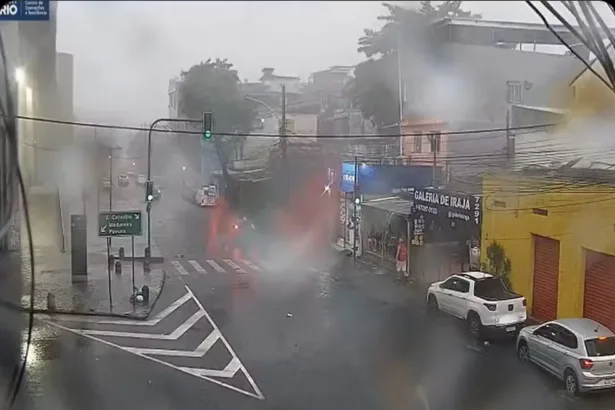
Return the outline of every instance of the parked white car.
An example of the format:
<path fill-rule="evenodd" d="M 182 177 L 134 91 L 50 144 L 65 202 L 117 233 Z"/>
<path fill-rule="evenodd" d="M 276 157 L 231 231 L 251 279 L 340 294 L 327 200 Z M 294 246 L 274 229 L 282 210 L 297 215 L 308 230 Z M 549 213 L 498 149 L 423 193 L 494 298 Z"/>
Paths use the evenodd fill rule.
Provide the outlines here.
<path fill-rule="evenodd" d="M 527 318 L 526 305 L 526 299 L 522 296 L 512 292 L 505 286 L 501 279 L 490 274 L 482 272 L 465 272 L 453 275 L 444 281 L 434 283 L 427 289 L 427 302 L 430 309 L 437 310 L 467 321 L 468 327 L 473 337 L 477 338 L 494 336 L 499 334 L 504 335 L 516 336 L 524 326 Z"/>

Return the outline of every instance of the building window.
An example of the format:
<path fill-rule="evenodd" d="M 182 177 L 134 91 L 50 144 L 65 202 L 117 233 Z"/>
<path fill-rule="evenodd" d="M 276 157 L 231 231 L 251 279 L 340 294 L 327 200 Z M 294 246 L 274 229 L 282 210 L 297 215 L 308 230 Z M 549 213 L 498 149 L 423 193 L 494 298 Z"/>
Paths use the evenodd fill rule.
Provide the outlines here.
<path fill-rule="evenodd" d="M 418 134 L 413 137 L 413 145 L 414 143 L 413 152 L 416 153 L 421 153 L 422 151 L 422 146 L 423 140 L 422 135 Z"/>
<path fill-rule="evenodd" d="M 511 104 L 519 104 L 523 102 L 523 84 L 520 82 L 513 82 L 509 81 L 507 84 L 507 102 Z"/>
<path fill-rule="evenodd" d="M 441 136 L 440 132 L 435 132 L 431 134 L 430 134 L 429 138 L 430 144 L 430 152 L 438 152 L 438 154 L 441 150 Z"/>

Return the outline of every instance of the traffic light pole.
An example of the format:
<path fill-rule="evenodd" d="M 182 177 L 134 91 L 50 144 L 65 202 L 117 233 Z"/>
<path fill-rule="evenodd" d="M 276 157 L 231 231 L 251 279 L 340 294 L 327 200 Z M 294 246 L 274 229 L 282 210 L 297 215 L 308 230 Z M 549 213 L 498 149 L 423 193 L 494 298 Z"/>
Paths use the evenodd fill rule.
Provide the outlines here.
<path fill-rule="evenodd" d="M 149 254 L 151 257 L 151 212 L 152 190 L 153 184 L 151 172 L 152 152 L 152 133 L 158 124 L 163 122 L 174 123 L 202 123 L 201 120 L 170 118 L 160 118 L 151 123 L 148 133 L 147 146 L 147 172 L 146 193 L 145 191 L 146 199 L 147 227 L 147 249 L 149 250 Z"/>
<path fill-rule="evenodd" d="M 354 176 L 353 199 L 353 254 L 353 260 L 356 261 L 357 257 L 357 247 L 358 225 L 358 218 L 357 195 L 359 191 L 359 175 L 358 158 L 356 155 L 354 158 Z"/>

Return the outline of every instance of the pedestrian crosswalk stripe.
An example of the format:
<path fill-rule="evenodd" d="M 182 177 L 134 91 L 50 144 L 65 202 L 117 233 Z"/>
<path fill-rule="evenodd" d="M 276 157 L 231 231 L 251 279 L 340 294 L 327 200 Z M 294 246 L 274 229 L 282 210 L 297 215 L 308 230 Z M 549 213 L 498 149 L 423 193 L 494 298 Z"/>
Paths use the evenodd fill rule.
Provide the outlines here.
<path fill-rule="evenodd" d="M 260 271 L 261 269 L 257 266 L 248 260 L 244 260 L 246 259 L 242 260 L 243 263 L 250 268 L 256 271 Z"/>
<path fill-rule="evenodd" d="M 203 274 L 207 274 L 207 271 L 195 260 L 189 260 L 188 262 L 190 263 L 197 272 Z"/>
<path fill-rule="evenodd" d="M 171 261 L 171 263 L 176 270 L 182 275 L 189 275 L 189 274 L 183 266 L 177 261 Z"/>
<path fill-rule="evenodd" d="M 224 262 L 237 272 L 240 273 L 247 273 L 246 271 L 230 259 L 224 259 Z"/>
<path fill-rule="evenodd" d="M 207 260 L 206 262 L 211 266 L 218 272 L 222 273 L 226 273 L 226 272 L 222 266 L 221 266 L 213 260 Z"/>

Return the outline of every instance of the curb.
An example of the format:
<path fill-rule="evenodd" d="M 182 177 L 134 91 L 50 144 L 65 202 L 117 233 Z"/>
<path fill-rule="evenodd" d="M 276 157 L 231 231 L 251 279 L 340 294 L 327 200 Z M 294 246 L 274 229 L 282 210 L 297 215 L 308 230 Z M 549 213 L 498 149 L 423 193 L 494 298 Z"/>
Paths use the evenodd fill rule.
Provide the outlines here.
<path fill-rule="evenodd" d="M 155 306 L 161 295 L 165 285 L 167 276 L 167 272 L 163 269 L 163 274 L 159 291 L 158 291 L 156 296 L 151 303 L 147 313 L 142 315 L 136 315 L 129 313 L 98 312 L 94 311 L 55 310 L 51 312 L 47 309 L 36 309 L 32 310 L 21 306 L 20 310 L 26 313 L 41 314 L 45 314 L 50 316 L 57 315 L 87 316 L 96 317 L 103 317 L 127 319 L 142 321 L 146 321 L 150 316 L 155 307 Z"/>
<path fill-rule="evenodd" d="M 139 261 L 141 262 L 148 258 L 144 257 L 146 256 L 141 256 L 129 257 L 125 256 L 124 258 L 119 258 L 119 256 L 113 255 L 112 256 L 112 260 L 127 261 Z M 151 256 L 149 259 L 151 264 L 152 263 L 158 264 L 160 263 L 164 263 L 164 257 L 160 256 Z"/>

